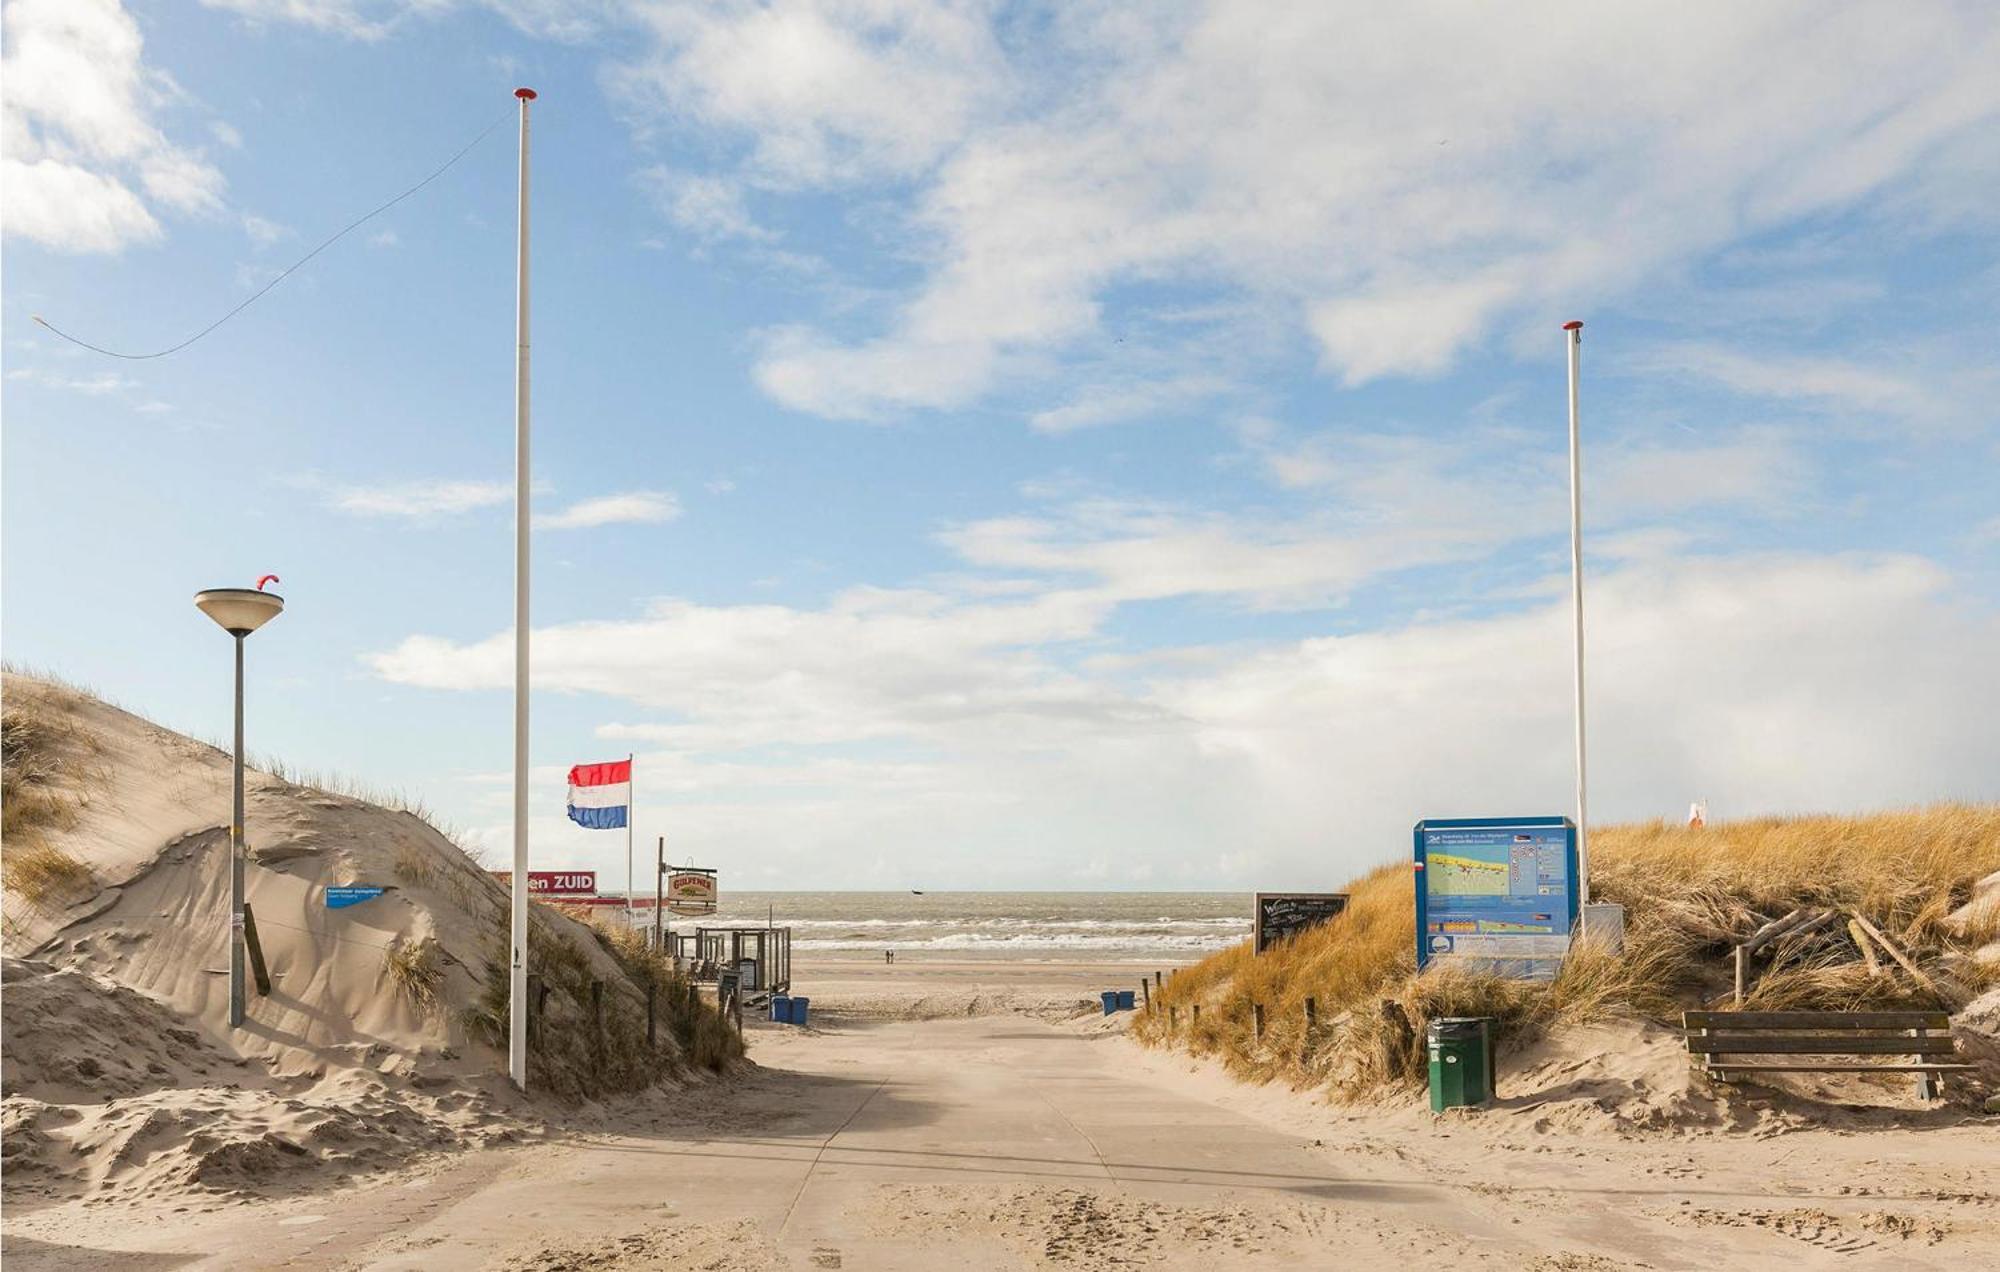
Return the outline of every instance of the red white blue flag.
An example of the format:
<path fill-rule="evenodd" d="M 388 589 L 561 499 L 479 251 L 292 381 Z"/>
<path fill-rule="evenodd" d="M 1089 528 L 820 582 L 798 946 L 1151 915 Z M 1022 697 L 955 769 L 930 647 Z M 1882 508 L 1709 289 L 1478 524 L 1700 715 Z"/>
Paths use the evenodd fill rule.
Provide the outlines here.
<path fill-rule="evenodd" d="M 628 760 L 573 766 L 569 773 L 568 814 L 571 820 L 588 829 L 614 829 L 627 827 L 631 797 L 631 773 L 632 761 Z"/>

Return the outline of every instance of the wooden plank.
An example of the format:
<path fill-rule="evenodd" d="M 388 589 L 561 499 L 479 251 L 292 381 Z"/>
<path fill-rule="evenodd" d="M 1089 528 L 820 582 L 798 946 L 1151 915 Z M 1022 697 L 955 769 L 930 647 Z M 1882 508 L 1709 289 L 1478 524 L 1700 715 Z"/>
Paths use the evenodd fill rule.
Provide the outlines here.
<path fill-rule="evenodd" d="M 1745 1071 L 1754 1072 L 1918 1073 L 1968 1071 L 1978 1069 L 1977 1065 L 1965 1063 L 1942 1063 L 1897 1065 L 1861 1063 L 1828 1063 L 1744 1064 L 1729 1062 L 1707 1065 L 1707 1070 L 1712 1073 Z"/>
<path fill-rule="evenodd" d="M 1871 977 L 1881 975 L 1883 970 L 1874 948 L 1864 930 L 1854 918 L 1850 916 L 1846 925 L 1848 932 L 1861 954 Z"/>
<path fill-rule="evenodd" d="M 1899 948 L 1864 916 L 1855 911 L 1854 918 L 1869 935 L 1907 972 L 1921 984 L 1928 988 L 1934 988 L 1932 981 L 1910 961 Z"/>
<path fill-rule="evenodd" d="M 1681 1012 L 1680 1024 L 1689 1030 L 1945 1030 L 1953 1027 L 1950 1012 Z"/>
<path fill-rule="evenodd" d="M 1875 1036 L 1785 1036 L 1711 1033 L 1688 1038 L 1688 1048 L 1691 1054 L 1713 1054 L 1924 1055 L 1956 1055 L 1956 1042 L 1948 1036 L 1911 1037 Z"/>
<path fill-rule="evenodd" d="M 1802 921 L 1809 911 L 1801 908 L 1793 910 L 1784 915 L 1765 924 L 1752 933 L 1741 942 L 1739 947 L 1753 953 L 1774 937 L 1781 934 L 1794 924 Z"/>

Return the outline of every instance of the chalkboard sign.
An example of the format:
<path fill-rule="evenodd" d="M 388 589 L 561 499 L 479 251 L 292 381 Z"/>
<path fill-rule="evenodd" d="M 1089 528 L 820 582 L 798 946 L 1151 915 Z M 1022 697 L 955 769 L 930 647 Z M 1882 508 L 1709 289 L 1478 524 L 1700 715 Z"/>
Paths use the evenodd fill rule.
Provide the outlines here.
<path fill-rule="evenodd" d="M 1260 954 L 1276 943 L 1326 922 L 1344 911 L 1349 899 L 1347 894 L 1305 893 L 1260 893 L 1255 894 L 1254 932 L 1256 952 Z"/>

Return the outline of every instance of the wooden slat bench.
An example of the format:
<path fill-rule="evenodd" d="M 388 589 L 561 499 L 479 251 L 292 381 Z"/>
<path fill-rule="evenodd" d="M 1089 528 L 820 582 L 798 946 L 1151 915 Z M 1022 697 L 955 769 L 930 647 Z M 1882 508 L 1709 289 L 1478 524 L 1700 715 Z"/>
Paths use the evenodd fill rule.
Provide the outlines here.
<path fill-rule="evenodd" d="M 1689 1052 L 1711 1076 L 1727 1081 L 1737 1074 L 1778 1072 L 1915 1073 L 1921 1099 L 1937 1098 L 1939 1074 L 1976 1067 L 1959 1060 L 1946 1011 L 1829 1012 L 1819 1011 L 1684 1011 L 1683 1026 Z M 1736 1060 L 1738 1056 L 1787 1057 L 1776 1062 Z M 1821 1058 L 1880 1056 L 1882 1061 Z M 1897 1057 L 1908 1057 L 1908 1063 L 1892 1063 Z"/>

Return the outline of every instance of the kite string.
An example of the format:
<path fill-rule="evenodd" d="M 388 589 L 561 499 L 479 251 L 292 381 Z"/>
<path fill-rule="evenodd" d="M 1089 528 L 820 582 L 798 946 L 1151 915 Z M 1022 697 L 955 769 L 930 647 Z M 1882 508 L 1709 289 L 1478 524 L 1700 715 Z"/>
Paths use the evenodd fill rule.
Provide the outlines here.
<path fill-rule="evenodd" d="M 510 110 L 504 112 L 443 164 L 412 186 L 347 225 L 315 247 L 240 303 L 204 328 L 177 344 L 153 353 L 124 353 L 97 346 L 60 329 L 39 315 L 32 315 L 33 321 L 65 340 L 98 354 L 126 360 L 148 360 L 171 355 L 195 343 L 221 326 L 254 303 L 327 248 L 357 228 L 416 193 L 449 170 L 481 142 L 511 114 Z"/>

